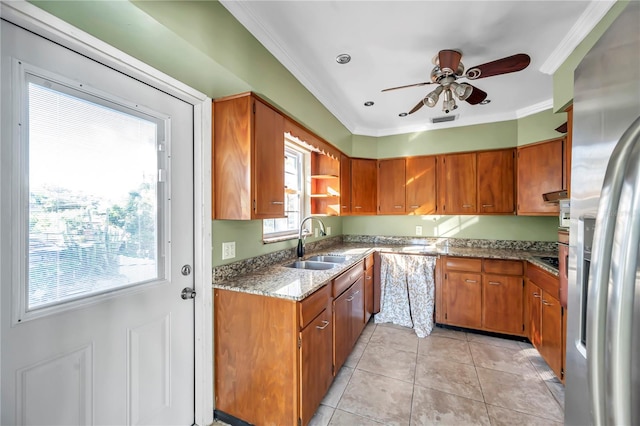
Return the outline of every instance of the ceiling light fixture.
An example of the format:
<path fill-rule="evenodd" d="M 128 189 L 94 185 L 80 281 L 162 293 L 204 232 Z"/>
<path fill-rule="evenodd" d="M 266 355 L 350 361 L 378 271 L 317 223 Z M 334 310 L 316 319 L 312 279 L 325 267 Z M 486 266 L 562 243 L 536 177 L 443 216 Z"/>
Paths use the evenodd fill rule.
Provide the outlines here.
<path fill-rule="evenodd" d="M 481 105 L 485 105 L 490 103 L 491 101 L 490 99 L 486 99 L 478 103 Z"/>
<path fill-rule="evenodd" d="M 366 101 L 364 104 L 364 106 L 368 106 L 367 107 L 375 105 L 374 104 L 374 102 L 372 101 Z"/>
<path fill-rule="evenodd" d="M 336 57 L 336 62 L 340 64 L 346 64 L 350 62 L 351 58 L 352 57 L 348 54 L 341 54 Z"/>
<path fill-rule="evenodd" d="M 405 112 L 401 113 L 400 112 L 399 117 L 406 117 L 408 114 Z"/>

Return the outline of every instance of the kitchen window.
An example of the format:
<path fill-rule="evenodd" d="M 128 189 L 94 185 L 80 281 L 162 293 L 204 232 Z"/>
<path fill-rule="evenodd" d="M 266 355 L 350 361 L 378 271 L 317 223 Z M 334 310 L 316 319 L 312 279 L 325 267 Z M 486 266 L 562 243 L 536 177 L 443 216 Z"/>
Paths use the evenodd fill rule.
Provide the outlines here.
<path fill-rule="evenodd" d="M 276 219 L 263 219 L 263 241 L 266 243 L 274 242 L 297 238 L 301 219 L 310 211 L 310 204 L 306 187 L 309 175 L 310 165 L 310 152 L 287 140 L 285 143 L 285 155 L 284 159 L 285 163 L 284 171 L 285 191 L 285 217 Z"/>

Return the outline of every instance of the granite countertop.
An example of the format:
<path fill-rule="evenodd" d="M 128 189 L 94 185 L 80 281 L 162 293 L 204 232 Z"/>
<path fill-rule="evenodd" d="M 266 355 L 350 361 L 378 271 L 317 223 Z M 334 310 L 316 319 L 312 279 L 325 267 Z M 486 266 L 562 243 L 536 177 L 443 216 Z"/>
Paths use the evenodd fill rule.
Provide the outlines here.
<path fill-rule="evenodd" d="M 380 245 L 357 243 L 345 243 L 314 252 L 307 253 L 306 258 L 313 255 L 326 254 L 346 256 L 346 261 L 331 269 L 325 270 L 309 270 L 284 267 L 295 259 L 262 268 L 254 272 L 238 276 L 225 281 L 213 284 L 214 288 L 262 295 L 300 301 L 363 259 L 369 254 L 375 251 L 386 253 L 397 253 L 434 256 L 443 255 L 466 257 L 474 257 L 521 260 L 528 261 L 557 276 L 558 270 L 537 259 L 537 256 L 558 255 L 554 253 L 530 251 L 526 250 L 500 249 L 457 247 L 443 247 L 435 245 L 418 245 L 404 246 Z"/>

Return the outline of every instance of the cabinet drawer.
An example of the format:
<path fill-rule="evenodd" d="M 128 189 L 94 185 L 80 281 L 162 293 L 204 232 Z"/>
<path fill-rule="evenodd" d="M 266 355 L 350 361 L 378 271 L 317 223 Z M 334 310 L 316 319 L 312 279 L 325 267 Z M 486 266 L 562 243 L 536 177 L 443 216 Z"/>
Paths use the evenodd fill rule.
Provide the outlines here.
<path fill-rule="evenodd" d="M 450 271 L 453 270 L 475 272 L 481 272 L 482 263 L 482 259 L 472 258 L 447 257 L 445 261 L 445 268 Z"/>
<path fill-rule="evenodd" d="M 495 274 L 510 275 L 524 275 L 523 261 L 509 260 L 484 259 L 484 272 L 489 273 Z"/>
<path fill-rule="evenodd" d="M 329 302 L 331 290 L 330 289 L 331 285 L 326 285 L 304 299 L 299 304 L 300 330 L 305 327 L 325 309 Z"/>
<path fill-rule="evenodd" d="M 361 276 L 363 275 L 363 271 L 364 261 L 361 261 L 354 266 L 350 269 L 339 276 L 333 280 L 333 296 L 334 298 L 338 296 L 342 293 Z"/>
<path fill-rule="evenodd" d="M 373 253 L 371 253 L 365 258 L 364 263 L 364 269 L 368 269 L 372 267 L 374 263 L 374 257 Z"/>
<path fill-rule="evenodd" d="M 528 262 L 527 267 L 527 278 L 536 285 L 556 299 L 559 299 L 559 277 L 551 275 L 551 274 L 534 265 Z"/>

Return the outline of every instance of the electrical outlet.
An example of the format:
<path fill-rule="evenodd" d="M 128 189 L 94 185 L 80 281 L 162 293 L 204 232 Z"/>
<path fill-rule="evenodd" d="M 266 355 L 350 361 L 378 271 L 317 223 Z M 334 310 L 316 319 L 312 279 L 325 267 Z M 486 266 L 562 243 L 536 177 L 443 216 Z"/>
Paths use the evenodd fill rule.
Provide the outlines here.
<path fill-rule="evenodd" d="M 420 236 L 421 236 L 423 231 L 423 227 L 419 225 L 418 224 L 415 228 L 415 235 Z"/>
<path fill-rule="evenodd" d="M 223 242 L 222 245 L 222 260 L 230 259 L 235 257 L 236 256 L 235 251 L 235 242 Z"/>
<path fill-rule="evenodd" d="M 314 237 L 316 237 L 317 238 L 319 234 L 319 228 L 317 227 L 315 228 L 314 229 Z"/>
<path fill-rule="evenodd" d="M 331 227 L 326 227 L 326 234 L 327 236 L 331 235 Z"/>

